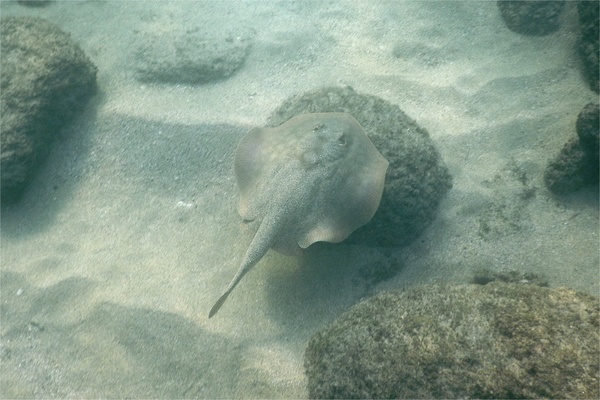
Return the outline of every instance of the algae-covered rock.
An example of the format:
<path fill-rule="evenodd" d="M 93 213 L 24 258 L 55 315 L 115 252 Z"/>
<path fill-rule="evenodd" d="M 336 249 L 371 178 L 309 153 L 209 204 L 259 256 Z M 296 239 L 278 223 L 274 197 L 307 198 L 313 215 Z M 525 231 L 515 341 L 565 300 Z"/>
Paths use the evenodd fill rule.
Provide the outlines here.
<path fill-rule="evenodd" d="M 566 143 L 561 151 L 548 165 L 544 173 L 544 179 L 548 188 L 556 194 L 568 194 L 589 185 L 598 183 L 599 177 L 598 171 L 599 155 L 598 145 L 600 132 L 599 123 L 600 112 L 598 103 L 589 103 L 583 109 L 578 116 L 576 125 L 577 135 Z"/>
<path fill-rule="evenodd" d="M 355 306 L 310 340 L 304 357 L 310 398 L 599 398 L 600 365 L 599 298 L 566 289 L 550 289 L 532 285 L 493 282 L 486 285 L 428 285 L 394 293 L 382 293 Z"/>
<path fill-rule="evenodd" d="M 597 165 L 600 154 L 600 104 L 596 103 L 588 103 L 582 110 L 578 116 L 576 127 L 578 138 L 583 149 L 593 160 Z"/>
<path fill-rule="evenodd" d="M 199 84 L 227 78 L 234 74 L 243 64 L 249 53 L 251 44 L 251 36 L 249 31 L 232 32 L 222 33 L 206 31 L 198 29 L 176 30 L 157 34 L 149 33 L 145 35 L 135 54 L 136 72 L 137 79 L 144 82 L 158 82 L 176 84 Z"/>
<path fill-rule="evenodd" d="M 497 3 L 503 19 L 508 28 L 517 33 L 525 35 L 540 36 L 551 34 L 560 28 L 560 15 L 564 7 L 564 1 L 560 0 L 543 1 L 537 0 L 499 0 Z"/>
<path fill-rule="evenodd" d="M 2 42 L 0 49 L 0 114 L 1 154 L 0 159 L 2 200 L 13 200 L 19 196 L 33 172 L 43 161 L 49 149 L 49 145 L 56 136 L 59 130 L 80 111 L 96 90 L 96 68 L 73 40 L 56 26 L 42 19 L 26 17 L 7 17 L 0 22 L 0 35 Z"/>
<path fill-rule="evenodd" d="M 451 177 L 426 130 L 409 117 L 397 106 L 375 96 L 358 93 L 349 87 L 325 87 L 288 99 L 273 113 L 268 122 L 269 126 L 277 126 L 294 116 L 301 114 L 320 112 L 346 112 L 353 116 L 362 126 L 377 149 L 389 162 L 383 196 L 378 210 L 370 222 L 357 230 L 345 242 L 379 246 L 399 246 L 408 244 L 420 235 L 433 220 L 438 206 L 445 193 L 451 188 Z"/>
<path fill-rule="evenodd" d="M 577 5 L 580 27 L 579 52 L 582 63 L 584 68 L 584 72 L 590 85 L 590 89 L 598 93 L 600 88 L 600 82 L 599 78 L 600 72 L 600 48 L 599 44 L 600 38 L 600 2 L 597 0 L 587 0 L 583 1 L 578 1 Z"/>

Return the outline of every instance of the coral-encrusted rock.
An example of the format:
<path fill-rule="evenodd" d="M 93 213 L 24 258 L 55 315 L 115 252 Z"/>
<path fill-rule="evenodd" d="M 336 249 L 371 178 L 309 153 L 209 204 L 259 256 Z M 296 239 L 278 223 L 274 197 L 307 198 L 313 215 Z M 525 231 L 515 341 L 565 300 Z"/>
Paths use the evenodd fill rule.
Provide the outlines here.
<path fill-rule="evenodd" d="M 556 0 L 546 1 L 533 0 L 509 1 L 499 0 L 497 3 L 504 21 L 509 29 L 513 31 L 524 35 L 541 36 L 550 34 L 558 30 L 560 26 L 560 15 L 564 7 L 565 2 Z"/>
<path fill-rule="evenodd" d="M 433 220 L 442 198 L 452 186 L 451 177 L 426 130 L 409 117 L 397 106 L 375 96 L 357 93 L 351 87 L 324 87 L 286 100 L 272 115 L 268 123 L 271 126 L 277 126 L 294 116 L 307 113 L 324 112 L 346 112 L 353 116 L 362 126 L 377 149 L 389 162 L 384 191 L 379 208 L 370 222 L 358 229 L 347 238 L 345 242 L 379 246 L 400 246 L 408 244 L 420 235 Z"/>
<path fill-rule="evenodd" d="M 580 113 L 576 124 L 578 137 L 573 138 L 567 142 L 557 157 L 549 163 L 544 174 L 544 179 L 548 188 L 556 194 L 566 194 L 580 189 L 591 184 L 598 183 L 599 179 L 598 167 L 599 161 L 598 141 L 599 133 L 599 104 L 589 103 Z"/>
<path fill-rule="evenodd" d="M 2 201 L 13 200 L 20 195 L 32 173 L 43 161 L 51 143 L 59 130 L 80 111 L 86 102 L 96 92 L 96 68 L 69 36 L 54 25 L 42 19 L 25 17 L 19 18 L 8 17 L 0 21 L 0 35 L 2 42 L 0 49 L 0 68 L 2 72 L 0 83 L 0 130 L 1 136 L 0 159 Z"/>
<path fill-rule="evenodd" d="M 566 289 L 549 289 L 533 285 L 495 282 L 486 285 L 430 285 L 417 287 L 401 292 L 380 294 L 357 305 L 341 316 L 328 327 L 311 338 L 305 354 L 305 363 L 310 398 L 445 398 L 599 398 L 600 367 L 598 363 L 600 352 L 599 298 Z"/>

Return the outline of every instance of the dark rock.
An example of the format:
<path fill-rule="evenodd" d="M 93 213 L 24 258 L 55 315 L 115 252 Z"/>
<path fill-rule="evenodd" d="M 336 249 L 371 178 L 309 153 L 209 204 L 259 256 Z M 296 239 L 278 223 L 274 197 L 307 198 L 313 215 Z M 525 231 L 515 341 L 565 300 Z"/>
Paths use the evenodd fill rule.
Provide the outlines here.
<path fill-rule="evenodd" d="M 578 190 L 592 183 L 598 178 L 597 170 L 589 162 L 589 158 L 581 147 L 577 138 L 573 138 L 564 146 L 560 153 L 547 167 L 544 174 L 544 179 L 547 186 L 554 194 L 567 194 Z"/>
<path fill-rule="evenodd" d="M 580 32 L 579 53 L 584 65 L 584 70 L 592 90 L 598 93 L 600 88 L 599 78 L 600 70 L 599 62 L 600 54 L 599 44 L 600 36 L 599 24 L 600 22 L 600 2 L 596 0 L 590 1 L 579 1 L 577 4 L 580 26 Z"/>
<path fill-rule="evenodd" d="M 0 21 L 0 35 L 2 39 L 2 45 L 0 49 L 0 68 L 2 72 L 0 80 L 0 112 L 2 116 L 0 124 L 1 140 L 0 160 L 2 201 L 13 200 L 20 195 L 32 173 L 43 161 L 49 149 L 50 144 L 60 129 L 74 117 L 83 107 L 96 90 L 96 68 L 70 36 L 51 23 L 41 19 L 25 17 L 16 18 L 8 17 Z"/>
<path fill-rule="evenodd" d="M 189 84 L 199 84 L 227 78 L 234 74 L 243 64 L 249 53 L 251 45 L 251 37 L 248 32 L 220 34 L 214 32 L 209 33 L 196 29 L 179 32 L 175 31 L 167 34 L 147 34 L 136 52 L 136 69 L 137 79 L 144 82 L 153 82 Z"/>
<path fill-rule="evenodd" d="M 600 356 L 599 301 L 596 297 L 566 289 L 551 289 L 530 285 L 509 284 L 495 282 L 485 285 L 428 285 L 396 293 L 384 293 L 362 302 L 341 316 L 328 327 L 311 338 L 305 354 L 305 364 L 310 398 L 598 398 L 600 373 L 598 361 Z"/>
<path fill-rule="evenodd" d="M 513 31 L 524 35 L 541 36 L 550 34 L 558 30 L 560 26 L 560 15 L 564 7 L 564 1 L 551 0 L 551 1 L 526 0 L 520 1 L 509 1 L 499 0 L 497 4 L 499 8 L 503 19 L 508 28 Z"/>
<path fill-rule="evenodd" d="M 551 191 L 557 194 L 566 194 L 575 191 L 592 184 L 599 183 L 599 160 L 598 147 L 599 125 L 599 113 L 598 104 L 589 103 L 580 113 L 577 122 L 577 129 L 578 137 L 573 138 L 567 142 L 557 157 L 549 163 L 544 174 L 544 179 L 547 186 Z"/>
<path fill-rule="evenodd" d="M 599 158 L 600 115 L 600 104 L 588 103 L 583 109 L 578 116 L 576 124 L 576 128 L 579 140 L 583 150 L 592 157 Z"/>
<path fill-rule="evenodd" d="M 451 177 L 433 144 L 427 131 L 419 126 L 398 107 L 378 97 L 357 93 L 351 88 L 326 87 L 288 99 L 273 113 L 268 122 L 269 126 L 276 126 L 299 114 L 319 112 L 347 112 L 359 121 L 376 147 L 389 162 L 384 193 L 378 210 L 370 222 L 357 230 L 345 242 L 381 246 L 400 246 L 408 244 L 420 235 L 433 220 L 438 206 L 443 196 L 451 187 Z"/>

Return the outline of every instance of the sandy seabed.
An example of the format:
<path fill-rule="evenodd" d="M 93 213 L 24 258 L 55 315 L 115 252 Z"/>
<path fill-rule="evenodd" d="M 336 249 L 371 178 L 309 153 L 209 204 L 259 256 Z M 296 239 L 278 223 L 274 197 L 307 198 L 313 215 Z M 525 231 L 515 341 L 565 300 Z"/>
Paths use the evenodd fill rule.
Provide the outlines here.
<path fill-rule="evenodd" d="M 575 3 L 567 2 L 559 31 L 546 37 L 524 37 L 506 29 L 494 1 L 371 1 L 248 1 L 244 2 L 140 1 L 56 1 L 43 8 L 27 8 L 13 1 L 0 2 L 1 17 L 23 15 L 44 17 L 68 32 L 98 67 L 99 93 L 83 114 L 66 130 L 20 204 L 2 209 L 1 244 L 1 397 L 101 397 L 306 398 L 303 351 L 310 336 L 353 304 L 376 291 L 434 282 L 468 282 L 478 267 L 543 274 L 552 286 L 566 286 L 593 294 L 599 294 L 598 186 L 559 199 L 549 194 L 542 180 L 544 168 L 574 133 L 577 115 L 586 103 L 599 100 L 583 79 L 577 53 L 577 14 Z M 438 210 L 438 218 L 418 241 L 404 249 L 370 249 L 346 245 L 318 247 L 299 259 L 270 252 L 247 276 L 216 317 L 208 320 L 208 311 L 232 277 L 250 240 L 239 228 L 232 163 L 236 143 L 250 127 L 264 125 L 268 116 L 289 96 L 330 85 L 349 85 L 359 92 L 378 96 L 398 106 L 428 131 L 453 176 L 453 187 Z M 256 32 L 252 49 L 243 67 L 229 79 L 199 86 L 142 84 L 134 79 L 133 45 L 140 33 L 173 27 L 248 28 Z M 372 288 L 358 278 L 361 266 L 398 259 L 404 266 L 395 277 Z"/>

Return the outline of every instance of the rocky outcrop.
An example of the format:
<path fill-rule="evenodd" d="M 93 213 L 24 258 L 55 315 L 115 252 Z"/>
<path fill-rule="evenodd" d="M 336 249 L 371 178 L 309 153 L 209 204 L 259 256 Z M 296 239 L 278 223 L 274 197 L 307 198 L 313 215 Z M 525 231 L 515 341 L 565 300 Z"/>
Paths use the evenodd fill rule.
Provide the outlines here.
<path fill-rule="evenodd" d="M 499 0 L 497 4 L 500 10 L 502 18 L 509 29 L 517 33 L 534 36 L 542 36 L 550 34 L 556 31 L 560 28 L 560 15 L 564 7 L 564 1 L 560 0 L 543 1 L 535 0 L 523 0 L 517 1 L 513 0 L 507 1 L 503 0 Z"/>
<path fill-rule="evenodd" d="M 600 31 L 599 27 L 600 21 L 600 2 L 597 0 L 590 1 L 578 1 L 577 6 L 579 16 L 580 28 L 579 53 L 584 67 L 584 72 L 589 82 L 590 89 L 598 93 L 600 88 L 599 78 L 600 72 L 599 58 L 600 54 L 599 42 L 600 38 Z"/>
<path fill-rule="evenodd" d="M 598 167 L 599 163 L 599 135 L 600 129 L 599 124 L 600 112 L 598 104 L 590 103 L 583 108 L 578 117 L 576 125 L 577 136 L 569 140 L 555 159 L 550 162 L 545 171 L 544 178 L 547 187 L 556 194 L 566 194 L 580 189 L 586 186 L 598 183 L 599 179 Z"/>
<path fill-rule="evenodd" d="M 598 362 L 600 355 L 599 298 L 566 289 L 551 289 L 525 284 L 491 282 L 486 285 L 428 285 L 394 293 L 382 293 L 355 306 L 310 340 L 304 357 L 310 398 L 574 398 L 598 398 L 600 373 Z"/>
<path fill-rule="evenodd" d="M 96 92 L 96 69 L 81 49 L 70 37 L 56 26 L 42 19 L 25 17 L 7 17 L 0 22 L 0 35 L 2 39 L 0 50 L 0 68 L 2 72 L 0 83 L 0 112 L 2 116 L 0 124 L 1 141 L 0 154 L 1 186 L 2 202 L 15 200 L 22 192 L 35 169 L 42 164 L 52 142 L 61 128 L 66 124 L 83 108 L 87 101 Z"/>
<path fill-rule="evenodd" d="M 212 32 L 207 32 L 197 29 L 192 30 L 165 32 L 158 34 L 145 34 L 135 54 L 136 70 L 137 79 L 144 82 L 154 82 L 176 84 L 201 84 L 230 77 L 242 66 L 250 51 L 252 36 L 249 31 L 224 33 Z"/>

